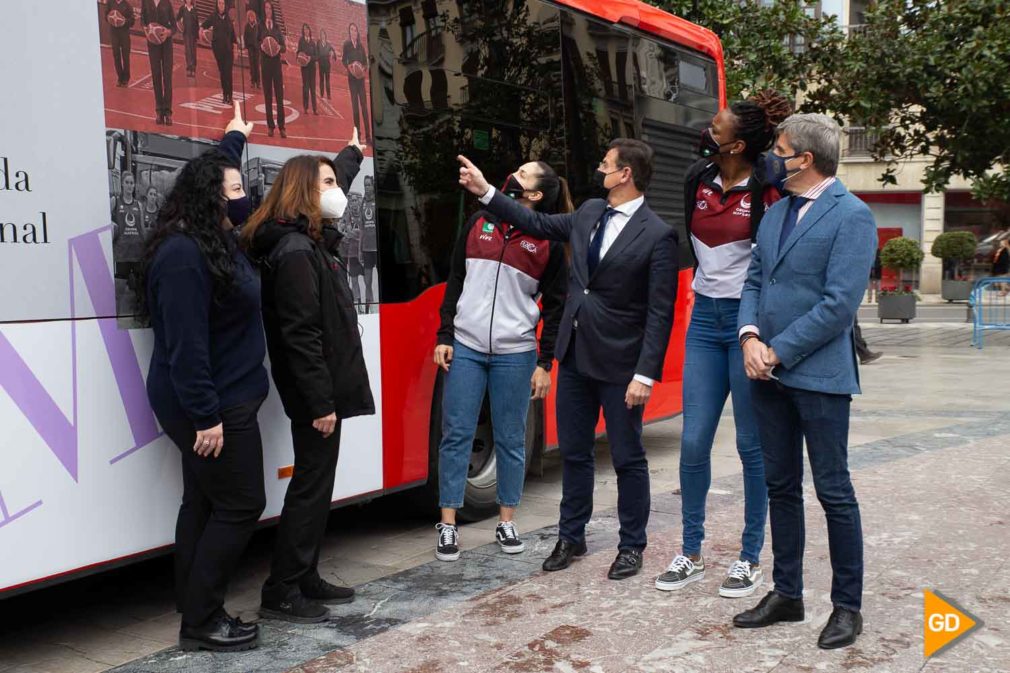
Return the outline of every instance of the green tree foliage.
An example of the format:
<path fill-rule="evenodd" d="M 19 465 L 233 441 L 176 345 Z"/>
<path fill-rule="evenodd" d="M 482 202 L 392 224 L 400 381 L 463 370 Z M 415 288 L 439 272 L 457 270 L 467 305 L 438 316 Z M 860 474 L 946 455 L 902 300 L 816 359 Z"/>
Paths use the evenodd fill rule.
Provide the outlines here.
<path fill-rule="evenodd" d="M 805 3 L 782 1 L 766 6 L 755 0 L 732 2 L 725 0 L 648 0 L 654 5 L 712 30 L 722 41 L 726 63 L 727 93 L 731 101 L 765 88 L 773 88 L 792 96 L 808 91 L 817 82 L 834 76 L 831 67 L 838 61 L 838 54 L 844 43 L 844 35 L 833 16 L 812 17 L 808 12 Z"/>
<path fill-rule="evenodd" d="M 898 161 L 924 155 L 933 158 L 923 181 L 927 191 L 941 191 L 955 174 L 974 182 L 977 198 L 1007 200 L 1010 195 L 1010 122 L 1010 3 L 1002 0 L 881 0 L 867 11 L 865 29 L 851 36 L 843 50 L 831 56 L 838 59 L 823 86 L 811 89 L 807 107 L 829 112 L 880 134 L 873 151 L 874 157 L 889 163 L 881 182 L 894 184 Z"/>

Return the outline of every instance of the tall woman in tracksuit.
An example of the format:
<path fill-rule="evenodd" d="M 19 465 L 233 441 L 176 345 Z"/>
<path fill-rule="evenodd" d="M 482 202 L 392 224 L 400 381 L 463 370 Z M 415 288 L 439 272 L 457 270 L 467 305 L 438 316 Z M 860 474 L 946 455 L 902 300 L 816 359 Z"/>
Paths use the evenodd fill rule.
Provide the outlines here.
<path fill-rule="evenodd" d="M 482 210 L 469 220 L 454 248 L 451 271 L 441 309 L 441 323 L 433 361 L 446 372 L 443 399 L 443 435 L 439 450 L 439 495 L 442 521 L 437 525 L 436 559 L 453 562 L 459 558 L 459 535 L 456 523 L 457 510 L 463 506 L 469 462 L 479 415 L 486 393 L 490 401 L 497 469 L 497 500 L 501 514 L 494 535 L 504 553 L 520 553 L 525 549 L 512 518 L 521 498 L 525 477 L 525 436 L 529 399 L 545 399 L 550 387 L 554 344 L 562 314 L 567 279 L 564 245 L 531 237 Z M 528 208 L 552 214 L 573 211 L 566 183 L 546 162 L 528 162 L 508 177 L 503 192 Z M 538 349 L 537 328 L 543 314 L 544 322 Z M 542 298 L 543 313 L 537 303 Z"/>
<path fill-rule="evenodd" d="M 226 0 L 217 0 L 217 11 L 206 19 L 201 26 L 205 29 L 212 29 L 213 33 L 212 42 L 212 49 L 219 72 L 222 89 L 222 98 L 225 103 L 233 103 L 233 80 L 234 46 L 238 42 L 235 27 L 229 15 Z"/>
<path fill-rule="evenodd" d="M 299 623 L 325 622 L 330 612 L 320 603 L 343 603 L 353 600 L 354 590 L 325 582 L 319 575 L 317 566 L 334 487 L 342 419 L 375 413 L 358 327 L 357 315 L 342 260 L 337 257 L 341 236 L 336 225 L 347 205 L 346 193 L 363 158 L 360 148 L 351 145 L 333 160 L 313 154 L 294 157 L 284 165 L 264 202 L 244 228 L 243 237 L 262 267 L 264 323 L 274 382 L 291 425 L 294 451 L 294 471 L 285 497 L 270 574 L 262 589 L 261 616 Z"/>
<path fill-rule="evenodd" d="M 702 554 L 707 493 L 711 483 L 711 453 L 715 435 L 727 397 L 732 396 L 737 448 L 742 465 L 744 487 L 743 526 L 739 555 L 726 563 L 728 570 L 718 594 L 729 599 L 751 595 L 764 580 L 760 562 L 768 504 L 762 449 L 751 401 L 751 382 L 746 376 L 737 329 L 737 312 L 751 257 L 751 251 L 764 210 L 781 197 L 778 188 L 763 181 L 762 158 L 774 141 L 776 125 L 792 112 L 790 103 L 775 92 L 761 92 L 751 100 L 739 101 L 720 111 L 701 135 L 700 159 L 688 172 L 685 185 L 685 215 L 696 264 L 693 286 L 695 301 L 686 340 L 683 380 L 683 427 L 680 463 L 683 535 L 682 548 L 656 582 L 657 590 L 677 590 L 704 578 L 707 566 Z"/>

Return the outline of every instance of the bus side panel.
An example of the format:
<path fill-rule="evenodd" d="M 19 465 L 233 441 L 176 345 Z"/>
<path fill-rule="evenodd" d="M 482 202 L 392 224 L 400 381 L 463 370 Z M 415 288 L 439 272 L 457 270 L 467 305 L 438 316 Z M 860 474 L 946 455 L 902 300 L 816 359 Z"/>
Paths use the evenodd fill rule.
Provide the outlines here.
<path fill-rule="evenodd" d="M 682 269 L 679 274 L 678 293 L 675 311 L 675 318 L 665 361 L 663 381 L 655 385 L 652 396 L 645 410 L 645 422 L 649 423 L 680 414 L 683 410 L 682 390 L 684 358 L 686 335 L 694 300 L 694 295 L 691 286 L 693 271 L 689 269 Z M 547 447 L 556 447 L 558 443 L 556 416 L 556 402 L 557 364 L 552 373 L 554 384 L 551 396 L 547 399 L 545 424 Z M 601 416 L 597 429 L 598 434 L 605 433 L 605 425 Z"/>
<path fill-rule="evenodd" d="M 384 489 L 391 489 L 403 484 L 426 479 L 428 475 L 429 437 L 433 394 L 437 372 L 432 360 L 439 320 L 439 311 L 445 287 L 441 284 L 428 290 L 412 301 L 380 305 L 382 357 L 383 459 Z"/>

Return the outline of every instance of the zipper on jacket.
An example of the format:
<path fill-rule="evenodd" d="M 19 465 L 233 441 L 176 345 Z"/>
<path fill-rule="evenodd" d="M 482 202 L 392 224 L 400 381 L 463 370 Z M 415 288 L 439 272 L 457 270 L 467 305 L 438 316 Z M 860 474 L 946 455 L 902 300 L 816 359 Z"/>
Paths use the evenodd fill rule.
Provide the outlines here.
<path fill-rule="evenodd" d="M 504 233 L 504 240 L 497 267 L 495 281 L 489 325 L 489 348 L 490 354 L 493 354 L 493 325 L 496 305 L 498 284 L 504 256 L 507 248 L 512 231 L 511 228 Z"/>

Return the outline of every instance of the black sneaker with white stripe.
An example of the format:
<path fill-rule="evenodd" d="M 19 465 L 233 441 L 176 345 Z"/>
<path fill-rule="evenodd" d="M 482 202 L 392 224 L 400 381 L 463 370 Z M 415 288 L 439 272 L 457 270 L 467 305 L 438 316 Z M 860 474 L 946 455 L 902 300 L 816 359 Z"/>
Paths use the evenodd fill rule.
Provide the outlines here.
<path fill-rule="evenodd" d="M 452 524 L 440 523 L 436 525 L 438 533 L 435 556 L 439 561 L 454 561 L 458 560 L 460 556 L 459 543 L 459 535 L 457 527 Z"/>
<path fill-rule="evenodd" d="M 511 521 L 505 522 L 499 521 L 496 528 L 495 537 L 503 552 L 510 554 L 514 554 L 523 552 L 525 548 L 524 544 L 519 537 L 515 524 Z"/>

